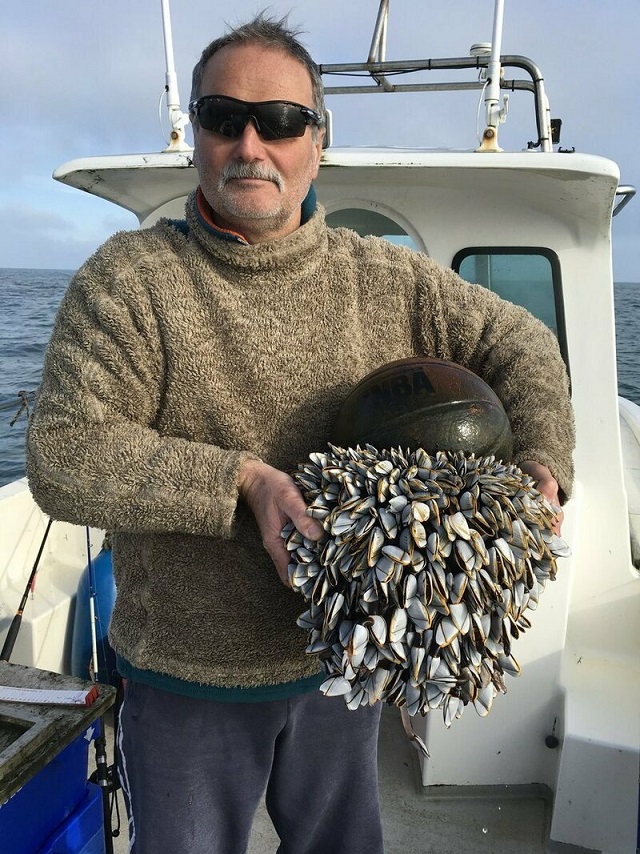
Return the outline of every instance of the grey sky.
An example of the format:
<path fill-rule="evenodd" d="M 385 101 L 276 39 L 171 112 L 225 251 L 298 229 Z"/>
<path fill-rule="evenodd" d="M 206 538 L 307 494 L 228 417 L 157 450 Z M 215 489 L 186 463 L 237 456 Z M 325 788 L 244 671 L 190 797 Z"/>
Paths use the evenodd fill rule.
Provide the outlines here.
<path fill-rule="evenodd" d="M 137 226 L 135 217 L 107 203 L 51 180 L 53 168 L 75 157 L 160 150 L 165 144 L 159 128 L 158 106 L 165 80 L 160 0 L 27 0 L 23 3 L 3 3 L 0 9 L 4 143 L 0 169 L 0 267 L 76 268 L 113 230 Z M 611 158 L 619 164 L 622 182 L 640 186 L 638 144 L 640 133 L 640 67 L 636 60 L 640 31 L 639 0 L 507 0 L 502 53 L 525 54 L 537 63 L 544 74 L 553 117 L 563 118 L 563 146 Z M 334 145 L 372 144 L 474 148 L 477 93 L 457 96 L 454 111 L 442 95 L 372 96 L 329 100 L 334 113 Z M 391 0 L 387 59 L 465 56 L 472 43 L 491 40 L 493 0 Z M 329 0 L 309 2 L 273 0 L 269 7 L 276 13 L 291 12 L 291 20 L 305 29 L 304 41 L 318 62 L 353 62 L 366 60 L 378 5 L 377 0 Z M 222 32 L 225 24 L 244 21 L 266 4 L 244 0 L 216 4 L 213 0 L 172 0 L 175 59 L 183 110 L 188 99 L 191 69 L 205 43 Z M 640 196 L 614 222 L 614 275 L 617 281 L 639 281 Z M 530 95 L 515 92 L 510 101 L 510 116 L 500 138 L 504 148 L 520 149 L 534 136 Z"/>

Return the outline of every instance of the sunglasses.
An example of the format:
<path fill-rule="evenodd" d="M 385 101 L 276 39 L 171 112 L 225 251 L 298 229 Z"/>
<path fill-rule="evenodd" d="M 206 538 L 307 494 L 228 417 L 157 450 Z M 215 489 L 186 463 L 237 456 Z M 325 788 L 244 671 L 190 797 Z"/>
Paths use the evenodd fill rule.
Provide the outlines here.
<path fill-rule="evenodd" d="M 266 141 L 276 140 L 303 136 L 308 125 L 322 126 L 321 116 L 313 110 L 298 103 L 278 100 L 259 102 L 248 102 L 229 97 L 216 95 L 205 95 L 189 103 L 189 111 L 196 116 L 201 127 L 229 138 L 235 139 L 241 136 L 248 122 L 252 119 L 260 136 Z"/>

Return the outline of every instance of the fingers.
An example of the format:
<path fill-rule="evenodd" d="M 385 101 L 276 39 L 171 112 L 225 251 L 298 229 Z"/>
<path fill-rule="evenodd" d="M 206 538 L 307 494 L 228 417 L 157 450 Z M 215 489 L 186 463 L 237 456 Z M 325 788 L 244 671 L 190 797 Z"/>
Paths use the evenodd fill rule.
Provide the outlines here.
<path fill-rule="evenodd" d="M 560 506 L 559 495 L 559 485 L 547 467 L 534 461 L 527 460 L 519 464 L 520 468 L 536 480 L 536 486 L 538 490 L 549 503 L 556 514 L 552 526 L 554 531 L 559 537 L 564 517 L 564 513 Z"/>
<path fill-rule="evenodd" d="M 310 517 L 307 513 L 307 507 L 299 491 L 294 487 L 300 500 L 295 502 L 295 508 L 293 505 L 289 514 L 289 518 L 293 523 L 296 528 L 306 539 L 317 540 L 322 537 L 324 530 L 320 523 Z"/>
<path fill-rule="evenodd" d="M 557 508 L 558 512 L 553 521 L 552 526 L 553 531 L 559 536 L 561 535 L 561 530 L 562 524 L 564 520 L 564 512 L 561 508 Z"/>
<path fill-rule="evenodd" d="M 288 578 L 288 570 L 289 556 L 281 537 L 270 535 L 263 536 L 263 545 L 275 566 L 280 581 L 286 586 L 290 586 Z"/>
<path fill-rule="evenodd" d="M 239 479 L 239 490 L 255 516 L 261 534 L 263 545 L 273 561 L 281 581 L 289 587 L 288 570 L 289 556 L 281 537 L 282 528 L 290 521 L 305 538 L 316 540 L 322 536 L 323 528 L 318 522 L 307 515 L 307 507 L 301 494 L 291 477 L 280 471 L 260 461 L 251 460 L 244 466 Z"/>

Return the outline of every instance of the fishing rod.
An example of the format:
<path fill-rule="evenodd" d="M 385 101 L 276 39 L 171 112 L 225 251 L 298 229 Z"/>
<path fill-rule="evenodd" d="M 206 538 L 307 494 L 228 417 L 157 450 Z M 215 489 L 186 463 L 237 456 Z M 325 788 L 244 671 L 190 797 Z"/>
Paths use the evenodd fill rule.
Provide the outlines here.
<path fill-rule="evenodd" d="M 100 718 L 100 731 L 95 740 L 96 766 L 95 782 L 101 787 L 102 796 L 105 844 L 105 854 L 114 854 L 109 797 L 111 792 L 115 790 L 114 775 L 110 771 L 107 765 L 106 742 L 104 731 L 104 720 Z M 23 614 L 29 594 L 33 587 L 40 562 L 53 520 L 49 518 L 30 574 L 18 609 L 12 621 L 0 654 L 0 661 L 10 661 L 21 626 Z M 92 564 L 90 552 L 89 531 L 87 526 L 87 549 L 89 565 L 90 597 L 90 604 L 92 624 L 91 630 L 94 682 L 98 682 L 97 640 L 95 630 L 95 590 L 92 577 Z"/>
<path fill-rule="evenodd" d="M 42 554 L 46 543 L 53 520 L 49 518 L 42 540 L 18 609 L 12 621 L 0 654 L 0 661 L 9 661 L 13 651 L 21 625 L 24 609 L 33 586 Z"/>
<path fill-rule="evenodd" d="M 119 830 L 113 831 L 111 816 L 111 796 L 117 789 L 117 779 L 114 768 L 108 766 L 104 715 L 99 720 L 99 732 L 94 742 L 96 762 L 96 772 L 89 778 L 100 787 L 102 798 L 105 850 L 105 854 L 113 854 L 113 837 L 119 835 Z M 91 555 L 90 535 L 89 526 L 86 527 L 87 571 L 88 575 L 91 645 L 92 661 L 92 671 L 94 684 L 99 681 L 99 666 L 96 624 L 98 620 L 96 609 L 96 601 L 97 597 L 93 561 Z M 114 716 L 114 726 L 117 726 L 117 710 Z M 103 660 L 106 664 L 106 656 L 103 648 Z M 119 824 L 119 814 L 116 801 L 116 810 Z M 106 672 L 104 681 L 109 681 Z"/>

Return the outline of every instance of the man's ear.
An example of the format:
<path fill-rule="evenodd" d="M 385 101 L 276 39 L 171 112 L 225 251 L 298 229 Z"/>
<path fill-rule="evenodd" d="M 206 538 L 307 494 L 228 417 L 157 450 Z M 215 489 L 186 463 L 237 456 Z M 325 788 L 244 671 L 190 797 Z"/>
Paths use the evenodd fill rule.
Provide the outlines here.
<path fill-rule="evenodd" d="M 198 149 L 199 151 L 198 140 L 199 126 L 197 120 L 191 123 L 194 145 L 194 150 L 191 159 L 196 168 L 198 167 Z"/>
<path fill-rule="evenodd" d="M 314 148 L 315 170 L 314 168 L 313 181 L 317 177 L 318 173 L 324 146 L 323 144 L 325 132 L 324 128 L 320 128 L 317 132 L 315 140 L 313 144 Z"/>

